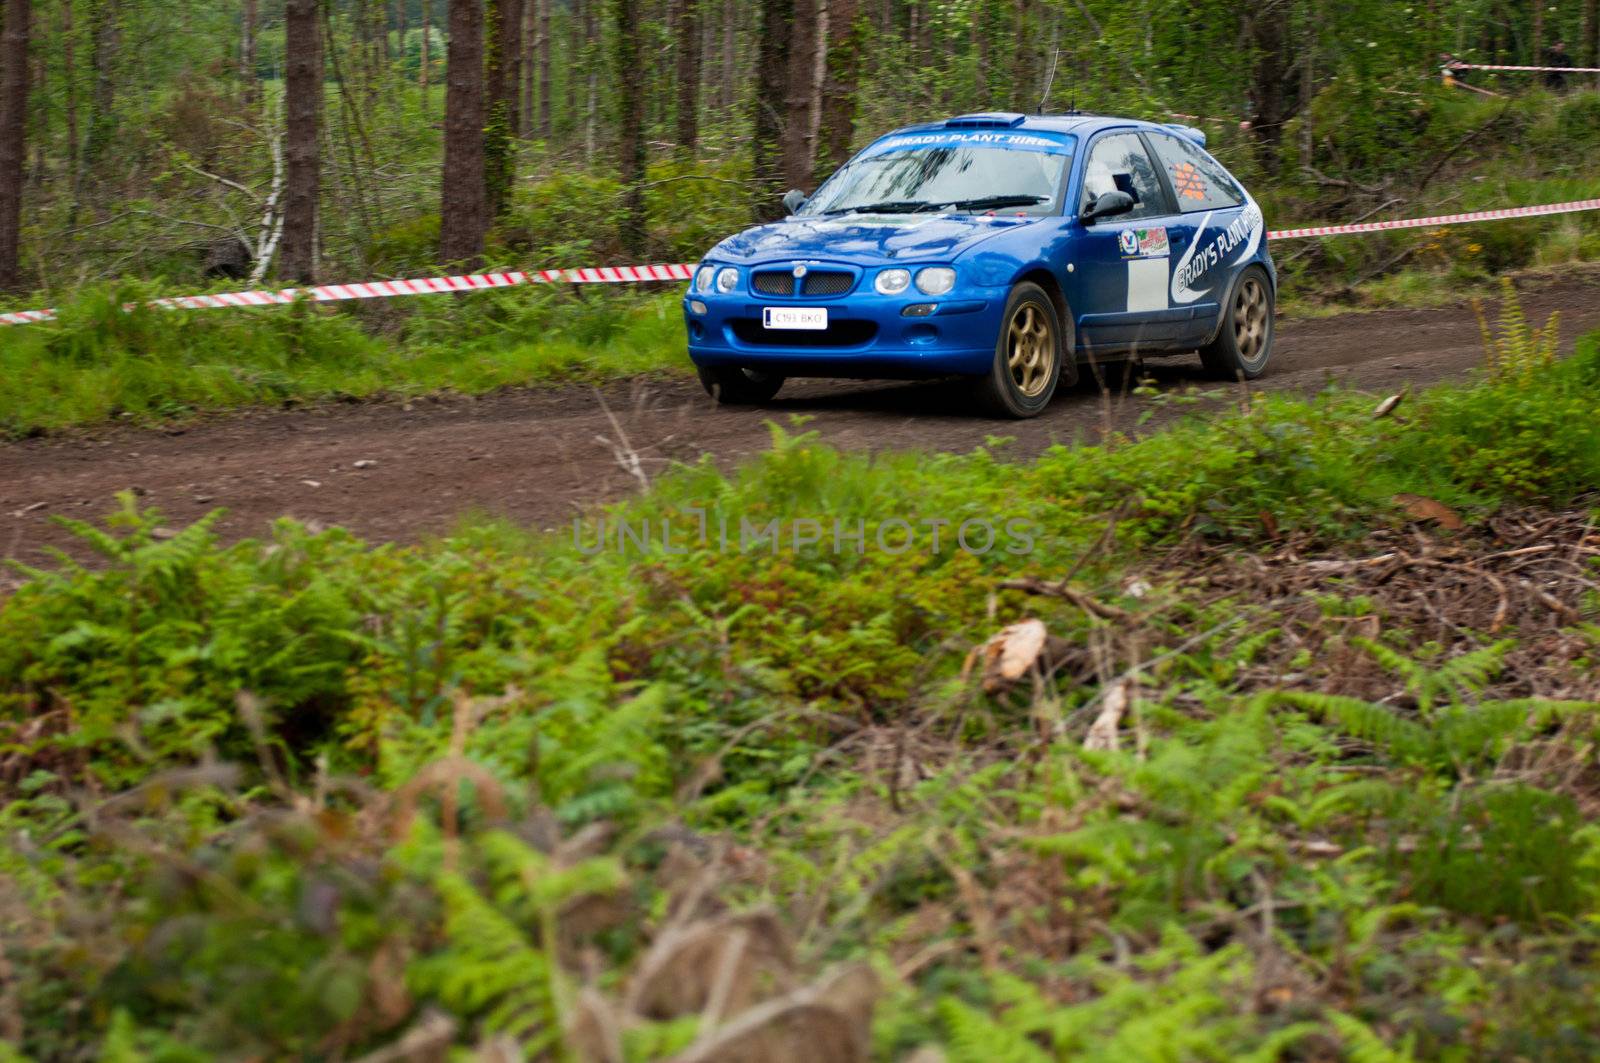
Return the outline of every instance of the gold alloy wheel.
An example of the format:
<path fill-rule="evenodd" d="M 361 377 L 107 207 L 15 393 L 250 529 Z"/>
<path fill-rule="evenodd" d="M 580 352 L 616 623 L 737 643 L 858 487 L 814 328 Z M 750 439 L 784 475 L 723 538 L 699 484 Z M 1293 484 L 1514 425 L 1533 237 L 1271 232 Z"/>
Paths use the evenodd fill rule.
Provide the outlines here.
<path fill-rule="evenodd" d="M 1007 344 L 1009 369 L 1013 382 L 1024 397 L 1033 398 L 1042 393 L 1050 380 L 1055 362 L 1057 347 L 1052 327 L 1040 308 L 1032 303 L 1024 302 L 1014 312 L 1009 323 Z"/>
<path fill-rule="evenodd" d="M 1262 353 L 1266 342 L 1269 323 L 1267 298 L 1264 284 L 1256 277 L 1248 275 L 1239 286 L 1235 299 L 1233 318 L 1236 345 L 1239 355 L 1245 362 L 1254 363 Z"/>

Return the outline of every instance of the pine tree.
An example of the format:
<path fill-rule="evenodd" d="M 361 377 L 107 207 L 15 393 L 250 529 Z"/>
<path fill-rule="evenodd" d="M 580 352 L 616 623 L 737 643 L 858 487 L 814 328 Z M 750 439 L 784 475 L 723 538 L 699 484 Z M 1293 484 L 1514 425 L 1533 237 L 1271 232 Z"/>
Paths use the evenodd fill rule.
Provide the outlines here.
<path fill-rule="evenodd" d="M 6 0 L 0 32 L 0 290 L 11 291 L 21 287 L 20 252 L 20 221 L 26 139 L 26 117 L 29 89 L 28 49 L 31 18 L 30 0 Z"/>
<path fill-rule="evenodd" d="M 298 283 L 310 283 L 315 279 L 317 251 L 316 244 L 320 178 L 319 129 L 324 90 L 324 73 L 319 0 L 287 0 L 285 5 L 286 61 L 285 93 L 287 125 L 284 209 L 279 274 Z"/>
<path fill-rule="evenodd" d="M 484 25 L 484 0 L 450 0 L 444 159 L 442 191 L 440 257 L 444 263 L 474 268 L 480 261 L 488 222 L 485 171 L 484 132 L 485 122 Z"/>
<path fill-rule="evenodd" d="M 643 67 L 641 61 L 639 3 L 635 0 L 612 0 L 618 80 L 620 84 L 619 105 L 620 176 L 626 188 L 625 207 L 628 217 L 625 235 L 629 251 L 641 255 L 646 249 L 646 219 L 643 197 L 646 163 L 643 123 L 645 103 Z"/>

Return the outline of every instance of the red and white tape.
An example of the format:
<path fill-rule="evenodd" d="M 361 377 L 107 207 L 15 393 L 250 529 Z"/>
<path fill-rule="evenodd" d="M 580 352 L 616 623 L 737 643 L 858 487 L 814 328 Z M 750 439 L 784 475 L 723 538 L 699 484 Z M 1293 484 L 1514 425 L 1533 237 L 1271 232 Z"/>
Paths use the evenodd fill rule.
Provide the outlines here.
<path fill-rule="evenodd" d="M 1419 218 L 1319 227 L 1311 227 L 1269 232 L 1268 240 L 1286 240 L 1315 237 L 1356 234 L 1404 229 L 1424 228 L 1489 221 L 1600 210 L 1600 198 L 1561 203 Z"/>
<path fill-rule="evenodd" d="M 1445 64 L 1446 70 L 1475 70 L 1529 72 L 1557 72 L 1569 74 L 1590 73 L 1600 73 L 1600 68 L 1592 67 L 1587 68 L 1569 67 L 1534 66 L 1456 63 Z"/>
<path fill-rule="evenodd" d="M 299 289 L 261 290 L 168 298 L 152 301 L 151 306 L 166 309 L 191 309 L 280 305 L 303 299 L 320 303 L 498 289 L 531 284 L 590 284 L 686 281 L 693 277 L 693 264 L 658 264 L 652 265 L 493 273 L 409 280 L 379 281 Z M 1442 226 L 1600 210 L 1600 198 L 1561 203 L 1409 219 L 1270 231 L 1267 239 L 1277 241 Z M 17 325 L 51 321 L 57 316 L 54 309 L 0 313 L 0 325 Z"/>
<path fill-rule="evenodd" d="M 380 281 L 324 286 L 303 289 L 259 290 L 165 298 L 152 301 L 151 306 L 163 309 L 193 309 L 282 305 L 302 299 L 317 302 L 332 302 L 499 289 L 531 284 L 572 283 L 576 284 L 681 281 L 690 280 L 694 267 L 684 263 L 521 272 L 517 271 L 408 280 Z M 25 324 L 54 320 L 55 309 L 0 314 L 0 324 Z"/>

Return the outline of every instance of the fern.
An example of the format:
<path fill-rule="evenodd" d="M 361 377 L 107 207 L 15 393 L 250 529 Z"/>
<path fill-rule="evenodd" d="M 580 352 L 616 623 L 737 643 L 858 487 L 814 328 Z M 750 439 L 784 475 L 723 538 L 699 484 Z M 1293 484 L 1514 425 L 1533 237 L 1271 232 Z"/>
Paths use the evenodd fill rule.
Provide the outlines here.
<path fill-rule="evenodd" d="M 1524 384 L 1539 371 L 1554 363 L 1559 344 L 1559 312 L 1553 313 L 1543 329 L 1530 328 L 1512 280 L 1507 277 L 1501 279 L 1502 298 L 1498 331 L 1490 329 L 1480 300 L 1473 301 L 1484 349 L 1486 369 L 1492 381 L 1501 384 Z"/>
<path fill-rule="evenodd" d="M 1412 1040 L 1409 1036 L 1397 1051 L 1389 1047 L 1369 1026 L 1357 1019 L 1342 1012 L 1329 1012 L 1328 1019 L 1344 1043 L 1348 1063 L 1416 1063 L 1411 1046 Z"/>
<path fill-rule="evenodd" d="M 1332 722 L 1344 733 L 1375 745 L 1386 753 L 1405 759 L 1415 759 L 1426 752 L 1432 744 L 1429 732 L 1418 724 L 1401 718 L 1383 706 L 1353 698 L 1312 692 L 1288 691 L 1278 695 L 1281 702 L 1300 708 Z"/>
<path fill-rule="evenodd" d="M 447 873 L 439 876 L 436 885 L 444 904 L 446 948 L 413 964 L 408 975 L 415 991 L 436 996 L 445 1007 L 463 1014 L 480 1016 L 487 1032 L 513 1035 L 532 1056 L 562 1050 L 561 1026 L 554 988 L 555 973 L 547 955 L 526 938 L 522 930 L 459 875 Z"/>
<path fill-rule="evenodd" d="M 1029 1032 L 1008 1018 L 998 1020 L 960 1001 L 946 997 L 938 1003 L 938 1014 L 948 1032 L 949 1063 L 1052 1063 L 1053 1057 L 1038 1047 L 1029 1037 Z"/>

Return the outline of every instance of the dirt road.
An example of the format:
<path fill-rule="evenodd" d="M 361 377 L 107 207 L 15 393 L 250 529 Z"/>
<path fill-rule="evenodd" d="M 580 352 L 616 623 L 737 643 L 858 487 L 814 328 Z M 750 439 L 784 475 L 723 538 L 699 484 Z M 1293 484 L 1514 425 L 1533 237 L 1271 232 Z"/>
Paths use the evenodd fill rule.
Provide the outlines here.
<path fill-rule="evenodd" d="M 1058 396 L 1046 414 L 1030 422 L 1001 423 L 968 415 L 968 389 L 953 385 L 808 381 L 789 384 L 769 410 L 719 410 L 690 379 L 653 379 L 612 386 L 504 392 L 476 400 L 457 398 L 228 415 L 169 431 L 109 427 L 80 435 L 0 445 L 0 555 L 38 562 L 44 547 L 70 541 L 50 516 L 99 517 L 114 508 L 114 493 L 133 487 L 178 525 L 219 506 L 229 510 L 221 529 L 229 538 L 263 534 L 279 515 L 343 525 L 372 540 L 409 540 L 446 531 L 465 513 L 481 511 L 544 527 L 563 522 L 583 506 L 622 497 L 640 486 L 613 451 L 622 434 L 648 474 L 708 452 L 727 464 L 767 446 L 765 420 L 803 413 L 828 442 L 843 448 L 967 450 L 996 434 L 1015 436 L 1018 456 L 1136 422 L 1141 400 L 1107 398 L 1091 382 Z M 1276 361 L 1260 388 L 1313 391 L 1330 378 L 1350 387 L 1386 392 L 1462 375 L 1482 360 L 1478 328 L 1469 308 L 1386 311 L 1280 323 Z M 1566 343 L 1600 325 L 1600 277 L 1562 280 L 1524 293 L 1524 307 L 1536 323 L 1559 309 Z M 1214 385 L 1187 359 L 1151 365 L 1162 386 Z"/>

